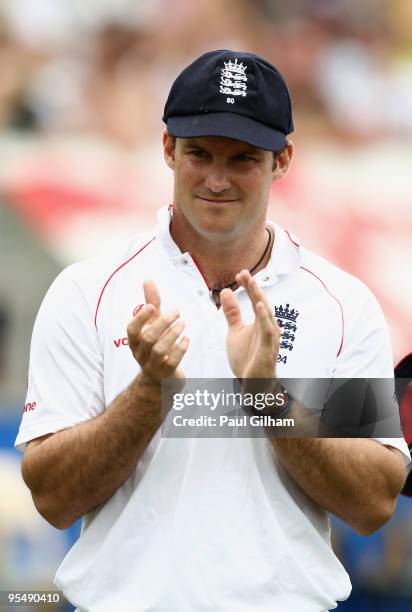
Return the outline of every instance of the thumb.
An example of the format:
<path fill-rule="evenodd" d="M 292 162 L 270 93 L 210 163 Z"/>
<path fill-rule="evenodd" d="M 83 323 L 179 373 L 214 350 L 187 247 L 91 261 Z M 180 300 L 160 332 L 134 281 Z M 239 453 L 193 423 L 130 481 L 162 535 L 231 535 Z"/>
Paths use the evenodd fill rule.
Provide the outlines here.
<path fill-rule="evenodd" d="M 240 308 L 237 299 L 234 294 L 232 290 L 226 288 L 221 291 L 220 295 L 221 305 L 230 329 L 241 327 L 243 324 Z"/>

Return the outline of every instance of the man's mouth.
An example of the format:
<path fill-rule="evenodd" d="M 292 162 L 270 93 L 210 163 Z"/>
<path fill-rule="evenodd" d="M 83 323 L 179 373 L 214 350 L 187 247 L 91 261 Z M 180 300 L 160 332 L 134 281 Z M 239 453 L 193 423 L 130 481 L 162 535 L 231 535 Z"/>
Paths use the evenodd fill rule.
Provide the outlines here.
<path fill-rule="evenodd" d="M 194 196 L 197 198 L 206 202 L 208 202 L 214 204 L 225 204 L 232 203 L 238 201 L 237 198 L 214 198 L 199 196 Z"/>

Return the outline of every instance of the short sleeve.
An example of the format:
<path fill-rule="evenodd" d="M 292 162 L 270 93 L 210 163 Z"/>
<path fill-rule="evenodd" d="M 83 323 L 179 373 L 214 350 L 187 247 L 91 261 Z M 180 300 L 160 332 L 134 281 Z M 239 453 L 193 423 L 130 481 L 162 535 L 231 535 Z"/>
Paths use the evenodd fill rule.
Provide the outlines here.
<path fill-rule="evenodd" d="M 395 395 L 393 355 L 388 327 L 380 306 L 374 295 L 365 286 L 361 284 L 361 292 L 353 292 L 350 306 L 343 308 L 344 316 L 344 338 L 341 352 L 336 359 L 333 375 L 334 379 L 366 378 L 371 379 L 392 379 L 393 383 L 388 401 L 393 402 L 394 417 L 399 418 L 399 410 Z M 410 456 L 407 444 L 403 438 L 399 437 L 395 438 L 377 437 L 375 440 L 383 444 L 397 448 L 401 451 L 405 458 L 406 463 L 410 463 Z"/>
<path fill-rule="evenodd" d="M 353 293 L 350 306 L 343 305 L 344 328 L 342 349 L 336 360 L 333 376 L 335 378 L 379 378 L 394 377 L 393 368 L 393 357 L 390 337 L 387 325 L 380 306 L 375 296 L 363 285 L 364 295 Z"/>
<path fill-rule="evenodd" d="M 76 280 L 76 272 L 80 264 L 75 264 L 62 272 L 53 283 L 47 293 L 39 310 L 34 326 L 31 343 L 27 394 L 21 423 L 15 445 L 18 450 L 23 451 L 27 442 L 40 436 L 65 429 L 92 418 L 101 413 L 105 407 L 103 384 L 103 359 L 95 326 L 86 295 Z"/>

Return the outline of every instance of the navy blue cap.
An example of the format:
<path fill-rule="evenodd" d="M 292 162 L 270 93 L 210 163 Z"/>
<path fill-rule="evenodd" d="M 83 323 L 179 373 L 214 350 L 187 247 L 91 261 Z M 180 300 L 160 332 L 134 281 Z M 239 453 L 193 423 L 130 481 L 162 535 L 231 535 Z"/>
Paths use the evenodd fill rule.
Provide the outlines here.
<path fill-rule="evenodd" d="M 222 136 L 245 142 L 262 149 L 277 151 L 282 150 L 286 142 L 286 136 L 294 130 L 293 125 L 290 95 L 284 79 L 277 69 L 267 61 L 254 54 L 227 50 L 210 51 L 201 56 L 182 71 L 172 85 L 165 107 L 163 119 L 171 135 L 178 137 Z"/>

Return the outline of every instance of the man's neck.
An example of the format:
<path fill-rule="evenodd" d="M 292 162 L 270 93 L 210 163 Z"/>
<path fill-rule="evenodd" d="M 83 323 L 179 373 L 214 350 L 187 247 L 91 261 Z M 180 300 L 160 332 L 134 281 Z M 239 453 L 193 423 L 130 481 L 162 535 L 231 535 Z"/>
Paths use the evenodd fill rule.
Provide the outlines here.
<path fill-rule="evenodd" d="M 253 275 L 265 267 L 269 261 L 273 244 L 273 231 L 262 223 L 246 236 L 239 236 L 222 242 L 205 237 L 192 229 L 187 231 L 176 217 L 169 227 L 172 237 L 182 252 L 190 252 L 197 264 L 210 289 L 215 288 L 222 288 L 235 282 L 235 275 L 243 269 L 253 270 Z"/>

